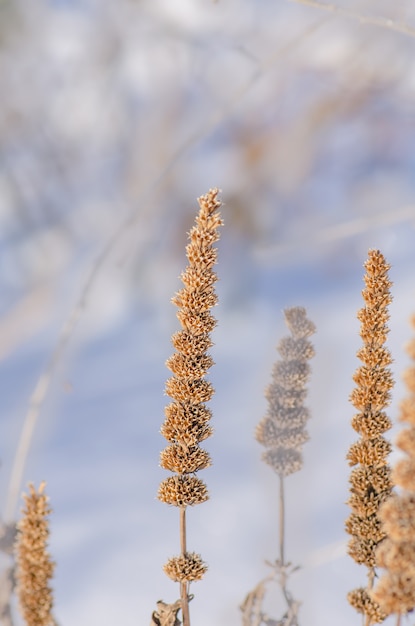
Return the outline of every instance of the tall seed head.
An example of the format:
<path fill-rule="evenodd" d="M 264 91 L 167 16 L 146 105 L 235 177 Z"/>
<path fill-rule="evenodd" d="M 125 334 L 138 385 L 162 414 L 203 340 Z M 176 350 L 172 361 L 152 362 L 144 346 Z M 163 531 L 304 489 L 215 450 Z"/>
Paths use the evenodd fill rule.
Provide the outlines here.
<path fill-rule="evenodd" d="M 53 574 L 54 565 L 47 550 L 47 543 L 49 535 L 49 527 L 47 517 L 51 511 L 48 505 L 48 499 L 44 493 L 45 483 L 41 483 L 38 492 L 31 483 L 29 486 L 29 495 L 24 494 L 25 506 L 22 519 L 18 525 L 18 534 L 16 542 L 17 580 L 17 593 L 21 612 L 28 626 L 51 626 L 53 622 L 52 613 L 53 599 L 52 590 L 49 584 Z"/>
<path fill-rule="evenodd" d="M 302 466 L 302 446 L 309 438 L 305 426 L 309 416 L 309 411 L 303 405 L 307 392 L 305 386 L 310 374 L 310 368 L 307 361 L 314 355 L 314 349 L 308 337 L 315 332 L 315 325 L 307 319 L 305 309 L 300 306 L 284 310 L 286 324 L 291 332 L 291 336 L 283 338 L 277 348 L 282 358 L 275 363 L 272 373 L 272 381 L 266 391 L 269 407 L 267 415 L 261 420 L 256 429 L 256 440 L 267 448 L 262 457 L 280 476 L 286 476 L 299 470 Z"/>
<path fill-rule="evenodd" d="M 158 498 L 165 503 L 182 508 L 202 503 L 209 498 L 205 483 L 194 474 L 211 465 L 210 454 L 198 445 L 213 433 L 210 425 L 211 411 L 206 405 L 215 392 L 212 386 L 205 378 L 214 361 L 207 352 L 213 343 L 209 335 L 217 323 L 209 310 L 218 303 L 214 287 L 217 277 L 213 269 L 216 262 L 217 251 L 213 244 L 219 239 L 218 228 L 223 224 L 219 211 L 221 203 L 218 199 L 218 189 L 213 189 L 198 199 L 200 208 L 195 225 L 189 233 L 189 242 L 186 248 L 188 266 L 181 275 L 183 287 L 171 300 L 178 308 L 177 316 L 182 329 L 173 335 L 172 342 L 176 351 L 165 363 L 173 375 L 166 383 L 166 393 L 173 401 L 165 408 L 165 420 L 160 431 L 169 444 L 160 454 L 160 466 L 174 474 L 161 482 L 158 492 Z M 164 569 L 168 576 L 176 581 L 192 581 L 201 579 L 206 568 L 199 555 L 191 552 L 170 559 Z"/>
<path fill-rule="evenodd" d="M 415 609 L 415 369 L 414 364 L 404 372 L 404 380 L 409 393 L 401 405 L 400 421 L 406 425 L 405 429 L 400 432 L 396 440 L 396 444 L 406 455 L 397 462 L 392 472 L 392 476 L 395 483 L 401 490 L 400 494 L 395 494 L 381 507 L 379 514 L 383 529 L 387 537 L 378 548 L 376 554 L 379 564 L 385 571 L 371 595 L 379 604 L 386 613 L 404 614 Z M 407 352 L 415 363 L 415 338 L 407 346 Z M 415 316 L 411 322 L 415 328 Z"/>
<path fill-rule="evenodd" d="M 354 467 L 350 477 L 350 496 L 348 503 L 353 511 L 346 522 L 346 530 L 352 537 L 349 543 L 348 552 L 357 563 L 367 565 L 373 578 L 376 562 L 376 548 L 385 536 L 379 517 L 379 507 L 390 497 L 393 484 L 387 459 L 392 446 L 382 435 L 390 428 L 391 422 L 385 411 L 390 401 L 390 390 L 394 384 L 389 365 L 392 360 L 389 352 L 384 345 L 389 331 L 387 324 L 389 318 L 388 307 L 392 299 L 390 292 L 391 283 L 388 277 L 389 266 L 379 250 L 370 250 L 365 264 L 366 272 L 364 279 L 366 286 L 362 293 L 365 305 L 357 314 L 361 324 L 360 335 L 363 341 L 363 346 L 356 355 L 363 363 L 356 371 L 353 377 L 356 385 L 349 399 L 358 411 L 352 419 L 352 427 L 362 437 L 350 447 L 347 456 L 350 465 Z M 370 595 L 368 589 L 359 588 L 349 593 L 348 598 L 351 605 L 369 618 L 371 623 L 382 622 L 386 615 Z"/>

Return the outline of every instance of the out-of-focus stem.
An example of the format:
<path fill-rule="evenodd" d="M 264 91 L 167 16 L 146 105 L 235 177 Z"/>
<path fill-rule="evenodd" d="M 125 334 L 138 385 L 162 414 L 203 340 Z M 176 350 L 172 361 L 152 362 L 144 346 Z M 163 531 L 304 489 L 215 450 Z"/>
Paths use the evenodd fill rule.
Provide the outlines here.
<path fill-rule="evenodd" d="M 368 582 L 367 589 L 369 590 L 373 589 L 375 577 L 375 571 L 374 567 L 373 567 L 368 570 Z M 371 617 L 368 615 L 366 615 L 365 626 L 371 626 Z"/>
<path fill-rule="evenodd" d="M 284 479 L 282 475 L 280 475 L 279 500 L 279 532 L 280 552 L 280 556 L 281 566 L 283 567 L 285 563 L 284 548 L 285 526 L 285 509 L 284 486 Z"/>
<path fill-rule="evenodd" d="M 190 626 L 190 618 L 188 596 L 188 581 L 184 581 L 180 583 L 180 588 L 181 602 L 183 621 L 183 626 Z M 183 557 L 185 555 L 187 550 L 186 545 L 186 507 L 180 507 L 180 537 L 181 553 Z"/>
<path fill-rule="evenodd" d="M 280 583 L 282 592 L 287 603 L 288 608 L 291 608 L 292 600 L 286 586 L 287 582 L 287 576 L 285 566 L 285 505 L 284 482 L 284 476 L 280 474 L 279 477 L 280 481 L 279 490 L 279 533 L 280 555 Z"/>

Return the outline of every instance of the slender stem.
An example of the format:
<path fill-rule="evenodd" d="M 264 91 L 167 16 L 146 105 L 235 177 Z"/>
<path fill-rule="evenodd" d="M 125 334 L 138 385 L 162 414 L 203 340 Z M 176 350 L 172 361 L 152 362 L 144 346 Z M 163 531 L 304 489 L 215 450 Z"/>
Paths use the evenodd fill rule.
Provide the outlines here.
<path fill-rule="evenodd" d="M 339 16 L 350 18 L 356 20 L 361 24 L 371 25 L 392 30 L 413 37 L 415 36 L 415 29 L 408 24 L 383 17 L 378 17 L 361 14 L 355 11 L 339 7 L 334 4 L 332 4 L 316 0 L 291 0 L 289 1 L 325 10 Z"/>
<path fill-rule="evenodd" d="M 397 617 L 396 626 L 400 626 L 401 624 L 401 615 L 403 614 L 399 613 L 398 612 Z"/>
<path fill-rule="evenodd" d="M 181 603 L 183 619 L 183 626 L 190 626 L 190 618 L 188 596 L 188 581 L 184 581 L 180 583 L 180 587 Z M 180 507 L 180 537 L 181 553 L 183 557 L 185 555 L 187 550 L 186 545 L 186 507 Z"/>
<path fill-rule="evenodd" d="M 186 507 L 180 507 L 180 541 L 181 553 L 183 556 L 187 552 L 186 541 Z"/>
<path fill-rule="evenodd" d="M 284 548 L 285 538 L 285 509 L 284 486 L 284 479 L 282 475 L 280 475 L 279 504 L 279 534 L 280 552 L 280 556 L 281 566 L 284 566 L 285 562 Z"/>
<path fill-rule="evenodd" d="M 374 585 L 375 575 L 375 571 L 374 567 L 371 567 L 368 572 L 368 582 L 367 589 L 370 590 L 372 589 Z M 365 626 L 371 626 L 371 617 L 368 615 L 366 615 Z"/>
<path fill-rule="evenodd" d="M 280 565 L 280 569 L 281 573 L 280 578 L 280 583 L 282 592 L 287 603 L 288 608 L 290 608 L 292 603 L 292 599 L 287 589 L 286 583 L 287 583 L 285 564 L 285 506 L 284 483 L 284 479 L 283 475 L 279 475 L 280 480 L 279 483 L 279 531 Z"/>

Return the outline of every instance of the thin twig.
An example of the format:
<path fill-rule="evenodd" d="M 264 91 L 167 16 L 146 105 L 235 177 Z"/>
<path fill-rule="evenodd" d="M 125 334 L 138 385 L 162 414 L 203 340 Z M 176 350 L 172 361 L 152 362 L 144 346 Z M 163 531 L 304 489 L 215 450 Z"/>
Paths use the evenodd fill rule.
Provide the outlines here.
<path fill-rule="evenodd" d="M 23 425 L 16 453 L 14 459 L 8 491 L 4 517 L 8 523 L 13 519 L 16 508 L 25 465 L 35 426 L 49 388 L 52 376 L 57 364 L 76 325 L 80 316 L 82 308 L 82 301 L 75 308 L 69 318 L 62 331 L 57 345 L 50 358 L 44 371 L 38 380 L 29 402 L 29 407 Z"/>
<path fill-rule="evenodd" d="M 91 267 L 87 278 L 82 288 L 78 298 L 63 327 L 56 346 L 51 355 L 44 370 L 37 382 L 30 398 L 28 410 L 25 417 L 16 453 L 14 459 L 7 495 L 4 517 L 6 522 L 10 522 L 14 517 L 22 481 L 23 474 L 35 427 L 57 366 L 86 306 L 96 280 L 105 262 L 120 238 L 134 223 L 138 216 L 138 211 L 134 208 L 107 241 Z M 153 188 L 148 188 L 146 198 Z"/>
<path fill-rule="evenodd" d="M 280 474 L 279 477 L 279 530 L 280 550 L 280 574 L 279 579 L 281 590 L 286 601 L 288 610 L 290 610 L 293 603 L 293 600 L 287 588 L 287 569 L 285 561 L 285 504 L 284 481 L 284 476 Z"/>
<path fill-rule="evenodd" d="M 274 245 L 255 252 L 262 261 L 273 261 L 277 258 L 297 253 L 300 248 L 305 251 L 308 241 L 313 241 L 313 250 L 319 245 L 330 244 L 337 241 L 360 235 L 373 230 L 387 227 L 415 219 L 415 206 L 410 205 L 396 209 L 392 214 L 390 210 L 378 214 L 375 218 L 372 216 L 362 216 L 352 220 L 334 225 L 318 231 L 314 232 L 312 237 L 298 239 L 293 241 Z"/>
<path fill-rule="evenodd" d="M 317 0 L 289 0 L 290 2 L 304 5 L 324 10 L 340 16 L 355 20 L 362 24 L 374 26 L 394 31 L 411 37 L 415 37 L 415 29 L 404 22 L 396 21 L 392 19 L 383 17 L 374 17 L 362 14 L 354 10 L 342 8 L 330 3 L 321 2 Z"/>
<path fill-rule="evenodd" d="M 87 304 L 93 286 L 107 258 L 123 234 L 128 231 L 137 219 L 140 211 L 156 188 L 160 185 L 185 154 L 223 123 L 232 115 L 244 96 L 248 94 L 255 83 L 282 58 L 326 23 L 327 19 L 322 19 L 273 53 L 258 69 L 242 88 L 237 89 L 230 100 L 216 111 L 201 127 L 181 144 L 158 175 L 141 195 L 134 207 L 107 241 L 91 267 L 89 274 L 81 291 L 80 295 L 63 328 L 56 347 L 53 352 L 33 391 L 23 425 L 14 461 L 8 490 L 4 516 L 6 521 L 12 521 L 16 509 L 27 457 L 30 447 L 34 430 L 52 380 L 55 369 L 76 327 L 80 317 Z"/>
<path fill-rule="evenodd" d="M 285 563 L 284 551 L 285 537 L 285 509 L 284 486 L 284 477 L 280 474 L 279 491 L 279 528 L 280 550 L 280 556 L 281 566 L 284 567 Z"/>
<path fill-rule="evenodd" d="M 13 626 L 13 619 L 11 611 L 11 600 L 15 587 L 15 579 L 14 564 L 1 573 L 0 580 L 0 623 L 4 626 Z"/>

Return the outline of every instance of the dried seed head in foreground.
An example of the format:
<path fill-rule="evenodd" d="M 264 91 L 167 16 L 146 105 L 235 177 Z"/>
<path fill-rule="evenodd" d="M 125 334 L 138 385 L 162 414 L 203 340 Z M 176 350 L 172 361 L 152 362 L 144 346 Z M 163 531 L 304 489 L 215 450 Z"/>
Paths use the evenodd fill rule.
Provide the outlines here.
<path fill-rule="evenodd" d="M 269 405 L 268 413 L 259 423 L 256 430 L 256 440 L 267 448 L 262 457 L 280 476 L 287 476 L 302 468 L 302 446 L 308 439 L 308 434 L 305 429 L 305 425 L 309 417 L 309 411 L 302 405 L 307 394 L 305 386 L 310 374 L 310 368 L 307 361 L 314 355 L 314 349 L 308 337 L 315 332 L 315 325 L 307 319 L 305 309 L 300 306 L 284 310 L 286 323 L 291 332 L 291 336 L 283 338 L 277 348 L 281 356 L 281 360 L 275 363 L 272 374 L 272 381 L 266 392 Z"/>
<path fill-rule="evenodd" d="M 172 476 L 161 483 L 158 497 L 163 501 L 180 506 L 185 506 L 189 503 L 196 504 L 205 500 L 208 492 L 201 485 L 202 481 L 185 479 L 185 477 L 211 465 L 209 453 L 199 447 L 199 443 L 208 437 L 212 431 L 208 423 L 212 412 L 204 405 L 212 397 L 214 390 L 210 382 L 204 379 L 213 362 L 207 351 L 212 344 L 210 333 L 216 323 L 209 310 L 218 301 L 213 287 L 217 279 L 213 269 L 216 260 L 217 252 L 213 245 L 219 238 L 218 229 L 222 224 L 219 211 L 221 204 L 217 198 L 218 190 L 214 189 L 199 199 L 200 210 L 195 223 L 189 234 L 190 243 L 185 247 L 189 264 L 181 276 L 184 287 L 175 295 L 172 301 L 179 308 L 178 316 L 183 330 L 175 334 L 172 339 L 176 351 L 166 364 L 174 375 L 166 382 L 166 392 L 174 401 L 165 409 L 166 416 L 161 431 L 170 444 L 161 452 L 160 463 L 163 468 L 178 474 L 179 480 L 172 481 Z M 193 499 L 190 492 L 194 486 L 195 490 Z"/>
<path fill-rule="evenodd" d="M 191 582 L 201 580 L 208 568 L 197 553 L 192 552 L 170 558 L 164 567 L 165 572 L 173 581 L 178 582 L 186 581 Z"/>
<path fill-rule="evenodd" d="M 29 495 L 24 494 L 25 506 L 22 519 L 18 525 L 18 534 L 16 544 L 17 582 L 17 593 L 21 612 L 28 626 L 51 626 L 53 622 L 52 613 L 53 599 L 52 590 L 49 584 L 54 570 L 54 565 L 47 550 L 47 543 L 49 535 L 49 530 L 47 517 L 51 511 L 48 505 L 48 499 L 44 493 L 45 483 L 41 483 L 37 493 L 32 483 L 29 487 Z"/>
<path fill-rule="evenodd" d="M 371 595 L 387 613 L 404 614 L 415 609 L 415 366 L 415 339 L 407 346 L 407 351 L 414 361 L 413 366 L 408 368 L 404 375 L 408 395 L 401 406 L 400 421 L 406 424 L 407 428 L 400 432 L 396 442 L 398 447 L 405 453 L 405 457 L 396 463 L 392 474 L 395 484 L 402 489 L 399 494 L 394 494 L 380 509 L 379 516 L 383 524 L 383 529 L 387 537 L 378 548 L 376 554 L 379 565 L 386 569 Z M 411 321 L 415 328 L 415 317 Z"/>
<path fill-rule="evenodd" d="M 357 612 L 366 615 L 369 619 L 371 623 L 381 623 L 386 618 L 386 614 L 381 609 L 378 603 L 372 600 L 365 588 L 359 588 L 352 591 L 348 594 L 347 598 L 351 606 L 355 608 Z"/>
<path fill-rule="evenodd" d="M 360 588 L 349 593 L 348 599 L 358 612 L 365 614 L 370 623 L 382 622 L 386 615 L 369 594 L 377 565 L 376 548 L 386 535 L 379 517 L 379 507 L 390 497 L 393 484 L 387 459 L 392 445 L 382 436 L 392 425 L 384 410 L 390 401 L 390 390 L 393 385 L 392 373 L 388 367 L 392 360 L 389 352 L 384 345 L 389 331 L 387 324 L 389 318 L 388 307 L 392 299 L 390 293 L 391 282 L 388 277 L 389 266 L 381 253 L 377 250 L 370 250 L 365 264 L 366 272 L 364 279 L 366 286 L 362 293 L 365 305 L 358 313 L 358 318 L 361 322 L 360 334 L 364 344 L 357 355 L 363 363 L 356 371 L 353 378 L 357 386 L 351 393 L 350 400 L 358 412 L 352 419 L 352 426 L 362 437 L 350 447 L 347 458 L 351 466 L 357 466 L 352 470 L 350 478 L 350 496 L 348 503 L 353 511 L 346 522 L 346 531 L 352 536 L 348 549 L 349 555 L 358 563 L 368 566 L 369 585 L 366 589 Z"/>
<path fill-rule="evenodd" d="M 158 498 L 165 503 L 179 507 L 182 515 L 187 507 L 202 503 L 209 498 L 205 483 L 194 474 L 211 465 L 210 454 L 198 445 L 212 434 L 209 422 L 212 412 L 205 406 L 214 394 L 213 386 L 204 378 L 214 362 L 207 351 L 213 343 L 209 335 L 217 323 L 209 310 L 218 303 L 214 287 L 217 277 L 213 270 L 217 255 L 214 244 L 219 238 L 218 228 L 222 225 L 219 209 L 221 204 L 217 198 L 218 190 L 214 189 L 198 200 L 200 208 L 195 225 L 189 233 L 189 243 L 186 248 L 188 266 L 181 276 L 183 287 L 171 300 L 178 308 L 177 316 L 183 329 L 173 335 L 172 342 L 176 351 L 165 363 L 173 375 L 166 383 L 166 393 L 173 401 L 165 408 L 165 420 L 160 431 L 169 444 L 160 454 L 160 466 L 174 474 L 161 482 L 158 492 Z M 199 556 L 186 550 L 184 541 L 185 525 L 182 518 L 182 554 L 169 560 L 164 571 L 174 580 L 183 584 L 202 578 L 206 568 Z"/>

